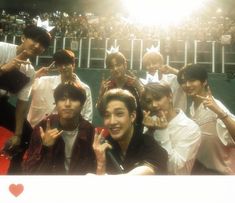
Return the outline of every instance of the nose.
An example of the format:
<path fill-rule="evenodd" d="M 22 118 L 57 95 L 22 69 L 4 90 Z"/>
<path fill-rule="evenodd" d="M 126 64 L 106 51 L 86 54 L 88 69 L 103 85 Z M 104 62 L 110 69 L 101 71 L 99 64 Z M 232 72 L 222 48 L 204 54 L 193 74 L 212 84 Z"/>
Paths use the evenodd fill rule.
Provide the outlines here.
<path fill-rule="evenodd" d="M 186 81 L 185 83 L 186 87 L 189 87 L 191 85 L 190 81 Z"/>
<path fill-rule="evenodd" d="M 110 124 L 115 124 L 116 122 L 116 117 L 113 115 L 111 115 L 110 120 Z"/>
<path fill-rule="evenodd" d="M 71 101 L 68 97 L 65 101 L 65 105 L 68 106 L 71 104 Z"/>
<path fill-rule="evenodd" d="M 153 100 L 152 105 L 153 108 L 157 108 L 159 105 L 158 101 L 154 101 Z"/>
<path fill-rule="evenodd" d="M 35 42 L 34 47 L 41 50 L 44 50 L 44 48 L 39 42 Z"/>

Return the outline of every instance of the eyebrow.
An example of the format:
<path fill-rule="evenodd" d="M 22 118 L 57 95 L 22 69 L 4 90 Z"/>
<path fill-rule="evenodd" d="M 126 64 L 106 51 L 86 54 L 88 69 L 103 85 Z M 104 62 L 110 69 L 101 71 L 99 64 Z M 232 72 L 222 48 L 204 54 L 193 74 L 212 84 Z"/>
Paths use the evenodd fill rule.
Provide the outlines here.
<path fill-rule="evenodd" d="M 117 107 L 119 108 L 115 108 L 114 111 L 125 110 L 125 108 L 121 107 Z M 106 113 L 110 112 L 106 110 L 105 113 Z"/>

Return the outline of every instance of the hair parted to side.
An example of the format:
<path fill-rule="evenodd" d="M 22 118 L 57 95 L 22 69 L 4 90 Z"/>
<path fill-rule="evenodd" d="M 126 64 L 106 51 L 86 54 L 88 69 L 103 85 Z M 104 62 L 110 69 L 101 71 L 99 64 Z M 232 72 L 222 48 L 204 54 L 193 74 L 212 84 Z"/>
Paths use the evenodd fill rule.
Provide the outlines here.
<path fill-rule="evenodd" d="M 33 40 L 39 43 L 46 49 L 49 47 L 50 43 L 52 38 L 49 32 L 43 28 L 42 27 L 38 27 L 35 25 L 30 25 L 24 28 L 26 29 L 23 30 L 23 34 L 25 38 L 28 38 Z"/>
<path fill-rule="evenodd" d="M 120 52 L 115 52 L 117 53 L 112 53 L 107 55 L 106 60 L 106 65 L 108 69 L 111 65 L 112 60 L 115 58 L 118 64 L 123 64 L 127 63 L 127 60 L 125 56 Z"/>
<path fill-rule="evenodd" d="M 101 102 L 100 106 L 99 111 L 102 117 L 104 114 L 108 104 L 112 101 L 120 101 L 124 103 L 127 108 L 130 114 L 131 113 L 135 111 L 136 111 L 137 105 L 136 99 L 135 98 L 128 90 L 124 90 L 119 88 L 114 88 L 116 89 L 111 89 L 106 92 L 103 96 L 101 100 Z"/>
<path fill-rule="evenodd" d="M 83 106 L 84 102 L 85 104 L 86 98 L 86 93 L 84 89 L 80 87 L 75 87 L 74 85 L 70 84 L 59 84 L 56 88 L 54 92 L 54 98 L 56 103 L 60 100 L 64 98 L 69 98 L 73 100 L 79 100 Z"/>
<path fill-rule="evenodd" d="M 208 75 L 207 71 L 202 65 L 196 64 L 190 64 L 186 65 L 182 70 L 182 74 L 181 72 L 180 74 L 181 79 L 183 77 L 185 81 L 192 80 L 198 80 L 202 82 L 204 82 L 208 79 Z"/>
<path fill-rule="evenodd" d="M 159 52 L 146 52 L 143 57 L 143 66 L 146 67 L 150 65 L 151 63 L 154 64 L 158 63 L 163 64 L 164 61 L 163 58 L 162 54 Z"/>
<path fill-rule="evenodd" d="M 56 65 L 74 64 L 75 62 L 75 56 L 74 52 L 70 50 L 63 49 L 58 51 L 53 55 L 53 60 L 54 60 Z"/>
<path fill-rule="evenodd" d="M 144 99 L 146 94 L 148 94 L 148 93 L 152 95 L 154 99 L 159 100 L 163 97 L 165 96 L 169 96 L 172 95 L 172 91 L 169 85 L 165 84 L 161 84 L 157 82 L 153 82 L 155 83 L 149 83 L 144 86 L 144 91 L 142 95 L 142 99 Z"/>

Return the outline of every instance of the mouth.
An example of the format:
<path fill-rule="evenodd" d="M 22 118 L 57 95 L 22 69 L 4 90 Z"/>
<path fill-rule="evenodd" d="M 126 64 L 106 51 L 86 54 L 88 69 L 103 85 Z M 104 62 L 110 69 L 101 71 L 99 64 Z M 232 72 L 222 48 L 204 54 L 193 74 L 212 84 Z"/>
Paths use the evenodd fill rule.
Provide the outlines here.
<path fill-rule="evenodd" d="M 111 127 L 109 128 L 110 134 L 111 134 L 115 135 L 120 133 L 121 129 L 120 127 Z"/>
<path fill-rule="evenodd" d="M 74 111 L 71 109 L 65 109 L 63 110 L 62 111 L 62 112 L 68 114 L 70 114 Z"/>

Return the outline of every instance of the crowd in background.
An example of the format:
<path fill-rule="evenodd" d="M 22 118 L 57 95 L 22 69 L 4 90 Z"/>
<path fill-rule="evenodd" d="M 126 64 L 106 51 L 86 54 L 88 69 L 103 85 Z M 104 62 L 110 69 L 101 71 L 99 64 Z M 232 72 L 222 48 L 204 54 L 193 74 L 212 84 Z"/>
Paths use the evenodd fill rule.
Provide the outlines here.
<path fill-rule="evenodd" d="M 76 38 L 85 37 L 103 38 L 126 39 L 160 39 L 166 37 L 166 36 L 174 40 L 190 40 L 213 41 L 220 41 L 222 35 L 231 35 L 232 39 L 232 43 L 235 39 L 235 21 L 230 17 L 219 14 L 212 16 L 191 16 L 190 18 L 186 18 L 180 25 L 172 25 L 167 27 L 155 26 L 149 26 L 131 22 L 122 15 L 118 14 L 110 16 L 97 16 L 91 13 L 81 15 L 75 12 L 71 14 L 58 11 L 50 13 L 42 13 L 36 17 L 26 12 L 20 12 L 17 14 L 10 14 L 3 10 L 0 13 L 0 35 L 11 34 L 22 35 L 22 28 L 36 20 L 39 16 L 43 21 L 48 19 L 51 26 L 55 26 L 54 35 L 64 37 L 78 37 Z"/>

